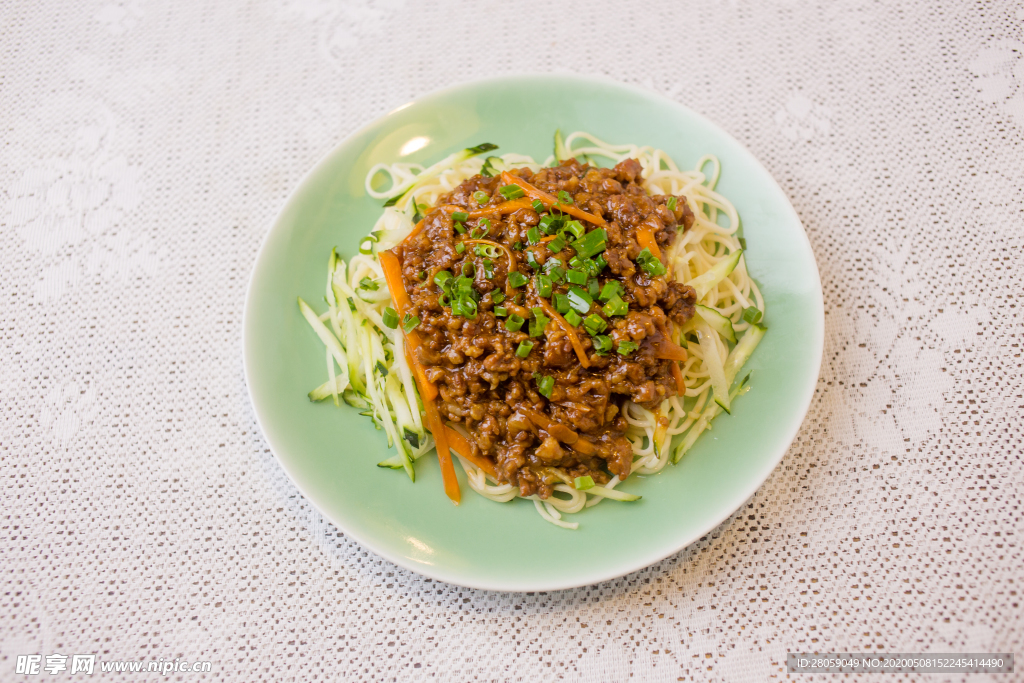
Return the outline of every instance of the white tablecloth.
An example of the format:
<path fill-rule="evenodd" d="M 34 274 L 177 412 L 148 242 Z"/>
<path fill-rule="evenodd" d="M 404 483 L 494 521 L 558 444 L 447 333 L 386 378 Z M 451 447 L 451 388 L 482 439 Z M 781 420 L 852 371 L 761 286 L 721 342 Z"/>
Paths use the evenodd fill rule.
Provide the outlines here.
<path fill-rule="evenodd" d="M 1024 4 L 1003 2 L 958 3 L 841 1 L 551 2 L 428 3 L 399 0 L 265 0 L 185 3 L 148 0 L 84 0 L 77 2 L 6 2 L 0 9 L 0 362 L 0 456 L 3 478 L 0 554 L 0 680 L 54 679 L 71 674 L 16 675 L 17 655 L 96 653 L 100 659 L 211 661 L 210 674 L 173 674 L 169 679 L 278 680 L 681 680 L 754 681 L 785 677 L 786 651 L 1022 652 L 1024 606 L 1021 317 L 1024 233 Z M 497 73 L 590 72 L 657 90 L 711 117 L 752 149 L 785 188 L 805 224 L 821 270 L 827 312 L 825 350 L 818 390 L 796 442 L 761 490 L 715 533 L 655 566 L 606 584 L 548 595 L 493 594 L 425 580 L 372 555 L 323 520 L 287 479 L 259 432 L 245 390 L 240 349 L 242 303 L 253 257 L 282 202 L 319 157 L 361 124 L 433 89 Z"/>

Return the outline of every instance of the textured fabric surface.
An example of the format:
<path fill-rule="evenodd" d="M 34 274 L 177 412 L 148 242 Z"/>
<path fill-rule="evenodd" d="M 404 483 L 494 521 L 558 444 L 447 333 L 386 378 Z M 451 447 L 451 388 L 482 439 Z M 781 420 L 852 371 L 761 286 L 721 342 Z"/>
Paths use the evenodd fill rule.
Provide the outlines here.
<path fill-rule="evenodd" d="M 17 654 L 96 653 L 103 659 L 209 659 L 213 671 L 168 679 L 288 680 L 754 681 L 785 677 L 786 651 L 1022 652 L 1024 605 L 1021 319 L 1024 233 L 1024 4 L 806 1 L 424 3 L 400 0 L 268 0 L 164 3 L 151 0 L 84 0 L 75 3 L 5 2 L 0 7 L 0 459 L 3 482 L 0 551 L 0 680 L 58 679 L 15 675 Z M 750 502 L 706 538 L 659 564 L 603 585 L 549 594 L 494 594 L 428 581 L 371 555 L 324 520 L 293 487 L 261 437 L 246 394 L 240 348 L 243 300 L 252 260 L 279 207 L 307 170 L 345 135 L 384 112 L 436 88 L 501 73 L 556 70 L 601 74 L 661 92 L 706 114 L 749 146 L 789 194 L 806 227 L 821 271 L 827 313 L 824 361 L 811 410 L 786 457 Z"/>

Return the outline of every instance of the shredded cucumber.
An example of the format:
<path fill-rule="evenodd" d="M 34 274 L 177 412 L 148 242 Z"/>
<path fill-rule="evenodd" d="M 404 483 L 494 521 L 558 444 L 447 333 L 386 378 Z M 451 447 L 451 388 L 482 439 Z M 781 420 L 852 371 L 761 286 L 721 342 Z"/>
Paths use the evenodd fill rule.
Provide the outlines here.
<path fill-rule="evenodd" d="M 464 149 L 452 154 L 422 171 L 412 179 L 396 189 L 394 195 L 384 203 L 384 207 L 394 206 L 407 194 L 418 186 L 423 184 L 429 179 L 435 177 L 443 171 L 471 157 L 497 148 L 497 146 L 490 143 L 485 143 L 473 147 Z"/>
<path fill-rule="evenodd" d="M 736 343 L 736 338 L 733 326 L 731 320 L 713 308 L 708 307 L 698 304 L 696 307 L 696 312 L 701 319 L 705 322 L 721 336 L 731 343 Z"/>
<path fill-rule="evenodd" d="M 725 412 L 730 412 L 730 402 L 723 362 L 719 354 L 718 344 L 713 335 L 715 334 L 707 323 L 702 322 L 697 324 L 696 331 L 703 356 L 704 366 L 708 370 L 714 394 L 714 400 Z"/>
<path fill-rule="evenodd" d="M 694 288 L 696 295 L 696 300 L 701 301 L 705 295 L 725 278 L 732 273 L 738 263 L 743 251 L 739 249 L 720 261 L 703 274 L 685 283 Z"/>

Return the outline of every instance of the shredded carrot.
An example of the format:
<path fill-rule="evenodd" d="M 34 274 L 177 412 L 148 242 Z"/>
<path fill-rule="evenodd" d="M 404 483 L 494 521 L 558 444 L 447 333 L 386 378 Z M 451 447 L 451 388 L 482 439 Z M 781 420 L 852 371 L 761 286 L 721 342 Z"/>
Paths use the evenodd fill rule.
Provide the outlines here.
<path fill-rule="evenodd" d="M 544 243 L 555 240 L 559 235 L 555 234 L 557 235 L 551 235 L 541 238 L 538 243 Z"/>
<path fill-rule="evenodd" d="M 401 271 L 401 266 L 396 255 L 389 250 L 377 253 L 390 292 L 399 316 L 403 317 L 411 306 L 411 302 L 404 286 Z M 409 363 L 416 377 L 423 401 L 433 400 L 438 394 L 437 388 L 426 376 L 425 371 L 415 352 L 420 343 L 419 335 L 414 331 L 405 333 L 407 343 Z"/>
<path fill-rule="evenodd" d="M 421 219 L 414 227 L 412 231 L 403 239 L 402 244 L 406 244 L 419 234 L 424 229 L 425 225 L 425 219 Z"/>
<path fill-rule="evenodd" d="M 598 216 L 586 212 L 571 204 L 569 205 L 559 204 L 555 197 L 539 189 L 522 179 L 507 172 L 502 172 L 501 178 L 504 183 L 518 185 L 528 196 L 540 201 L 548 208 L 557 204 L 559 210 L 580 219 L 585 220 L 595 225 L 605 225 L 605 220 Z"/>
<path fill-rule="evenodd" d="M 591 365 L 581 341 L 575 330 L 550 304 L 545 298 L 539 296 L 539 301 L 546 314 L 552 318 L 564 331 L 569 338 L 582 366 L 587 369 Z"/>
<path fill-rule="evenodd" d="M 446 495 L 457 505 L 461 499 L 460 490 L 449 447 L 449 443 L 446 426 L 442 420 L 436 404 L 434 400 L 424 400 L 424 413 L 427 426 L 433 434 Z"/>
<path fill-rule="evenodd" d="M 660 248 L 656 241 L 654 233 L 650 228 L 642 227 L 637 231 L 637 240 L 641 248 L 647 248 L 656 258 L 661 259 L 661 253 Z"/>
<path fill-rule="evenodd" d="M 684 397 L 686 388 L 682 372 L 677 362 L 672 361 L 670 365 L 673 376 L 676 383 L 677 392 L 680 398 Z"/>
<path fill-rule="evenodd" d="M 478 218 L 496 214 L 505 215 L 523 209 L 532 209 L 532 204 L 528 199 L 522 199 L 506 201 L 500 204 L 479 209 L 467 212 L 465 208 L 454 205 L 443 205 L 439 208 L 449 213 L 460 212 L 466 212 L 470 218 Z"/>
<path fill-rule="evenodd" d="M 468 440 L 459 432 L 450 426 L 445 425 L 446 438 L 450 446 L 462 456 L 497 481 L 497 477 L 496 470 L 492 461 L 488 458 L 474 455 Z"/>
<path fill-rule="evenodd" d="M 682 361 L 686 361 L 688 357 L 686 350 L 683 348 L 666 338 L 658 340 L 652 340 L 652 344 L 654 348 L 656 357 L 663 360 Z"/>

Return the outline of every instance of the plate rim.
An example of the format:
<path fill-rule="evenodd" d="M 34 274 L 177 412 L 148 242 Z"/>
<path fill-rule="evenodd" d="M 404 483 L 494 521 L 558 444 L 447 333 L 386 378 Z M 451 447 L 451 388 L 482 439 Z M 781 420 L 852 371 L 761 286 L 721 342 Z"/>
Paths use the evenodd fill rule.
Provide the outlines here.
<path fill-rule="evenodd" d="M 449 584 L 480 590 L 503 592 L 553 592 L 594 585 L 619 578 L 649 567 L 683 550 L 724 523 L 752 496 L 761 488 L 777 467 L 795 439 L 806 418 L 821 371 L 824 341 L 824 301 L 819 268 L 806 229 L 788 195 L 756 155 L 728 131 L 701 113 L 658 92 L 603 76 L 554 72 L 507 74 L 461 82 L 425 93 L 374 118 L 351 132 L 325 152 L 311 168 L 296 182 L 272 219 L 253 261 L 247 285 L 242 320 L 242 358 L 246 392 L 261 435 L 292 484 L 309 504 L 347 536 L 378 556 L 413 573 Z M 816 376 L 805 388 L 788 435 L 772 457 L 764 475 L 731 497 L 724 513 L 711 524 L 669 547 L 593 573 L 581 572 L 580 579 L 543 584 L 538 581 L 475 581 L 449 576 L 430 565 L 418 564 L 378 546 L 372 538 L 351 530 L 320 507 L 298 482 L 291 465 L 279 455 L 261 420 L 259 406 L 253 394 L 249 325 L 257 272 L 262 261 L 267 255 L 270 239 L 281 218 L 291 207 L 308 181 L 320 171 L 338 151 L 351 140 L 410 106 L 437 98 L 453 92 L 504 82 L 537 80 L 572 81 L 621 89 L 644 98 L 652 98 L 685 115 L 694 117 L 719 132 L 746 154 L 764 174 L 784 200 L 790 216 L 800 228 L 800 243 L 810 257 L 816 287 L 814 340 Z"/>

